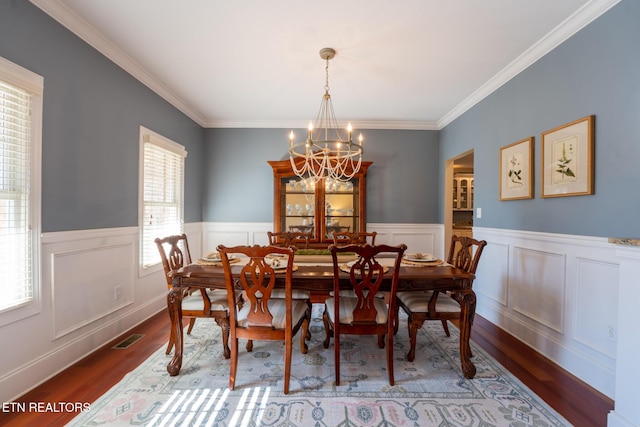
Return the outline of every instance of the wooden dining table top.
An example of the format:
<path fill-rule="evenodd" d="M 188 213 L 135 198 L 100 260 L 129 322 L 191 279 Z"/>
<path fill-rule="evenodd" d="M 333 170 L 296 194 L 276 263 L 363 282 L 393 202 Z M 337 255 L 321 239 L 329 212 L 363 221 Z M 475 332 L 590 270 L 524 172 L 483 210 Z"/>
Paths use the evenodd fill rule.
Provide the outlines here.
<path fill-rule="evenodd" d="M 474 280 L 474 275 L 445 263 L 421 266 L 413 264 L 407 266 L 403 263 L 400 268 L 399 277 L 399 290 L 407 290 L 415 288 L 442 289 L 461 289 Z M 329 257 L 327 262 L 298 262 L 294 257 L 294 270 L 292 274 L 293 286 L 297 289 L 302 289 L 320 292 L 324 291 L 328 292 L 333 290 L 333 266 Z M 224 268 L 218 264 L 206 264 L 195 262 L 171 273 L 173 279 L 173 286 L 182 287 L 191 287 L 198 286 L 220 288 L 224 288 Z M 348 273 L 340 272 L 341 280 L 348 281 Z M 241 269 L 244 263 L 240 262 L 231 266 L 235 269 Z M 389 281 L 392 274 L 387 273 Z"/>

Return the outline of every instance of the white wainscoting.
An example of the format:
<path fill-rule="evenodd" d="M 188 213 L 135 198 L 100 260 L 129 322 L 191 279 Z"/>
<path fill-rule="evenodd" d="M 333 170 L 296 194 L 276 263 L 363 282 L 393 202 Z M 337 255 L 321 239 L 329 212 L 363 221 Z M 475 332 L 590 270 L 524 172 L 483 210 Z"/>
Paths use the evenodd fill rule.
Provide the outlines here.
<path fill-rule="evenodd" d="M 615 387 L 618 291 L 619 261 L 615 253 L 615 247 L 604 238 L 600 238 L 473 227 L 474 238 L 488 241 L 479 265 L 474 287 L 477 297 L 477 313 L 510 333 L 612 399 Z"/>
<path fill-rule="evenodd" d="M 3 351 L 3 362 L 0 368 L 0 401 L 8 402 L 25 393 L 158 312 L 166 309 L 166 282 L 160 265 L 142 275 L 138 274 L 138 258 L 139 236 L 137 227 L 43 233 L 41 241 L 41 282 L 42 308 L 37 314 L 0 327 L 0 342 L 11 344 L 11 351 Z M 184 224 L 194 256 L 199 256 L 202 238 L 202 223 Z"/>
<path fill-rule="evenodd" d="M 619 264 L 614 247 L 603 238 L 539 233 L 475 227 L 474 237 L 489 241 L 480 263 L 474 288 L 478 296 L 478 313 L 537 350 L 604 394 L 613 398 L 615 382 Z M 42 237 L 42 310 L 31 317 L 0 327 L 0 342 L 21 344 L 4 353 L 0 374 L 0 399 L 5 402 L 23 394 L 144 320 L 166 307 L 163 273 L 159 267 L 150 274 L 138 275 L 138 227 L 47 233 Z M 185 225 L 193 258 L 222 245 L 266 244 L 271 223 L 194 223 Z M 367 229 L 378 231 L 377 242 L 392 244 L 406 243 L 409 251 L 429 252 L 444 258 L 444 227 L 440 224 L 368 224 Z M 121 286 L 120 299 L 114 299 L 114 286 Z"/>
<path fill-rule="evenodd" d="M 443 257 L 444 249 L 443 243 L 444 229 L 441 224 L 386 224 L 368 223 L 367 231 L 377 231 L 376 243 L 384 243 L 395 245 L 403 243 L 408 246 L 407 252 L 418 252 L 431 253 L 438 257 Z M 268 244 L 267 232 L 273 230 L 273 223 L 204 223 L 202 252 L 215 250 L 218 244 L 223 244 L 227 246 L 241 245 Z"/>

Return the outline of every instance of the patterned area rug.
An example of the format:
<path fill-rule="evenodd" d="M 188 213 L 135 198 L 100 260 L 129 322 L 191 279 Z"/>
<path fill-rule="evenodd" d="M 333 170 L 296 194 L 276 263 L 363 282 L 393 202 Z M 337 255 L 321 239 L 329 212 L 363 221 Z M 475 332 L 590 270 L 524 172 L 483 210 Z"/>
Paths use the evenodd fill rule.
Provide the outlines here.
<path fill-rule="evenodd" d="M 451 336 L 447 339 L 439 322 L 426 322 L 419 334 L 415 362 L 407 362 L 405 356 L 409 347 L 405 317 L 401 318 L 401 328 L 395 339 L 395 386 L 389 386 L 384 350 L 377 347 L 377 338 L 346 336 L 341 342 L 341 386 L 334 385 L 333 340 L 329 349 L 323 349 L 324 329 L 321 317 L 322 305 L 314 305 L 308 354 L 302 355 L 299 350 L 299 340 L 295 337 L 289 395 L 283 395 L 283 344 L 275 342 L 255 342 L 253 352 L 247 353 L 242 340 L 235 391 L 228 390 L 229 361 L 222 357 L 219 328 L 209 319 L 199 319 L 191 335 L 185 335 L 183 366 L 178 376 L 170 377 L 165 368 L 171 357 L 165 355 L 163 347 L 92 405 L 91 410 L 76 417 L 69 426 L 109 426 L 132 425 L 161 426 L 325 426 L 329 427 L 382 426 L 567 426 L 571 425 L 472 342 L 473 360 L 478 372 L 473 380 L 465 379 L 460 371 L 458 329 L 450 326 Z"/>

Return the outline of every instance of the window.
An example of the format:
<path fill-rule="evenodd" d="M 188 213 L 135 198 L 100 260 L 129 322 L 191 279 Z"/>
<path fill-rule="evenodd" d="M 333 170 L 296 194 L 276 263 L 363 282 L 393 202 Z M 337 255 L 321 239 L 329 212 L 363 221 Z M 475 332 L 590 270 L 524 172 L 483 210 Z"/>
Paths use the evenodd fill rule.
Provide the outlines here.
<path fill-rule="evenodd" d="M 0 278 L 0 324 L 6 324 L 32 314 L 40 310 L 40 268 L 39 252 L 40 242 L 40 150 L 41 142 L 43 78 L 0 57 L 0 270 L 2 274 Z"/>
<path fill-rule="evenodd" d="M 141 126 L 140 134 L 142 167 L 141 202 L 141 251 L 140 255 L 142 269 L 146 269 L 161 262 L 157 247 L 154 241 L 156 237 L 164 237 L 169 235 L 182 233 L 183 223 L 183 198 L 184 160 L 187 154 L 183 146 L 165 138 Z"/>

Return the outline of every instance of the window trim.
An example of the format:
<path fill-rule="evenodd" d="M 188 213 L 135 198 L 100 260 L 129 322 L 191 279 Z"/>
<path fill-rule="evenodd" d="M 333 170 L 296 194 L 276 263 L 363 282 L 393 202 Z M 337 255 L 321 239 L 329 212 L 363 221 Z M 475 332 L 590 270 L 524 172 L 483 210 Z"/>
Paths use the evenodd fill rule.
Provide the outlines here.
<path fill-rule="evenodd" d="M 145 159 L 144 152 L 145 144 L 150 143 L 154 145 L 178 155 L 186 159 L 187 152 L 184 146 L 161 135 L 143 126 L 140 126 L 139 141 L 139 161 L 138 220 L 139 227 L 138 252 L 138 271 L 139 277 L 143 277 L 163 269 L 161 262 L 147 266 L 143 265 L 142 258 L 143 245 L 144 197 L 144 163 Z M 183 169 L 182 184 L 180 200 L 181 205 L 180 218 L 180 229 L 184 230 L 184 199 L 185 173 L 186 161 Z"/>
<path fill-rule="evenodd" d="M 31 301 L 0 311 L 0 327 L 40 313 L 42 309 L 42 276 L 41 253 L 41 209 L 42 141 L 43 113 L 43 97 L 44 81 L 43 77 L 12 62 L 0 57 L 0 79 L 10 84 L 21 88 L 31 93 L 31 129 L 32 133 L 31 152 L 29 201 L 30 205 L 30 224 L 32 232 L 32 263 L 33 297 Z"/>

